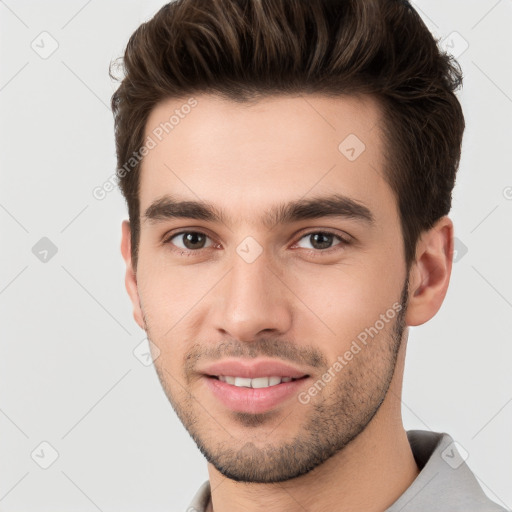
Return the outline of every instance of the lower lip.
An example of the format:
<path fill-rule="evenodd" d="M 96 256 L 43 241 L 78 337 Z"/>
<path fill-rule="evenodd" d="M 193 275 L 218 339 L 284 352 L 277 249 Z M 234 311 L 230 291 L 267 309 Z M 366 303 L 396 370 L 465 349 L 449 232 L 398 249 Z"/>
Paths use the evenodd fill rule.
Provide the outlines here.
<path fill-rule="evenodd" d="M 225 406 L 233 411 L 251 413 L 260 413 L 265 412 L 275 407 L 292 396 L 297 395 L 299 390 L 307 379 L 307 377 L 263 388 L 258 388 L 238 387 L 224 382 L 212 377 L 205 377 L 206 384 L 212 392 Z"/>

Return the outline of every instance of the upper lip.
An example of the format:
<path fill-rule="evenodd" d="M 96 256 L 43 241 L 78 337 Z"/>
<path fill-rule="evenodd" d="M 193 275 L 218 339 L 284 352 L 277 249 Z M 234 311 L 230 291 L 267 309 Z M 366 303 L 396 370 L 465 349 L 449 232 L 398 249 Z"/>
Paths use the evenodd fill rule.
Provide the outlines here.
<path fill-rule="evenodd" d="M 276 376 L 283 377 L 301 378 L 309 374 L 288 364 L 275 360 L 267 359 L 263 359 L 247 361 L 243 361 L 239 359 L 232 359 L 230 360 L 225 360 L 215 363 L 209 365 L 200 370 L 203 373 L 210 376 L 231 376 L 247 378 L 252 378 Z"/>

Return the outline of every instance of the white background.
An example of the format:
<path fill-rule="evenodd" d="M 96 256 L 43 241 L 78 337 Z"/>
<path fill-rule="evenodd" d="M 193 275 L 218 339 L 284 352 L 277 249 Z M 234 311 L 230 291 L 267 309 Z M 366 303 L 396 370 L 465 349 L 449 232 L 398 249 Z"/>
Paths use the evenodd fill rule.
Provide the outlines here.
<path fill-rule="evenodd" d="M 0 509 L 6 511 L 184 511 L 200 484 L 207 479 L 206 463 L 170 407 L 152 367 L 143 365 L 132 352 L 146 337 L 133 320 L 124 285 L 124 267 L 119 250 L 121 221 L 128 216 L 121 195 L 116 189 L 100 202 L 91 193 L 114 173 L 116 165 L 110 97 L 117 86 L 108 76 L 108 63 L 121 54 L 131 33 L 164 4 L 156 1 L 112 0 L 34 1 L 10 0 L 0 2 L 0 172 L 0 221 L 2 236 L 0 256 L 1 383 L 0 408 Z M 459 95 L 468 121 L 452 212 L 457 238 L 468 250 L 459 252 L 448 294 L 440 313 L 428 324 L 411 330 L 404 383 L 403 410 L 405 427 L 447 432 L 470 454 L 467 462 L 490 497 L 508 508 L 512 508 L 512 342 L 512 242 L 512 137 L 512 0 L 424 0 L 414 4 L 436 37 L 448 40 L 455 54 L 468 47 L 459 57 L 466 81 Z M 42 237 L 48 237 L 59 251 L 44 264 L 31 250 Z M 42 469 L 30 455 L 35 449 L 42 464 L 52 450 L 39 444 L 46 440 L 60 455 L 48 469 Z M 57 50 L 45 60 L 30 47 L 33 41 L 49 50 L 51 41 L 43 30 L 59 43 Z"/>

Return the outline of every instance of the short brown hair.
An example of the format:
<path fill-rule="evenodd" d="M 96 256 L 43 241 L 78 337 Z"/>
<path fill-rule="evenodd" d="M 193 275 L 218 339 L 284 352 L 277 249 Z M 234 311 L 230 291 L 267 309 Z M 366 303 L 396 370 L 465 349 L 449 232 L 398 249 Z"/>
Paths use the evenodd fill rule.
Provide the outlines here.
<path fill-rule="evenodd" d="M 462 73 L 459 65 L 449 54 L 443 53 L 418 14 L 406 0 L 176 0 L 165 5 L 148 21 L 139 26 L 129 39 L 122 61 L 125 77 L 110 100 L 114 116 L 118 172 L 143 145 L 147 119 L 153 108 L 164 99 L 202 93 L 215 93 L 240 103 L 276 94 L 320 93 L 330 96 L 369 94 L 378 100 L 384 116 L 382 129 L 387 147 L 385 177 L 396 196 L 400 215 L 407 268 L 414 259 L 419 236 L 450 210 L 465 124 L 461 106 L 454 93 L 462 83 Z M 136 268 L 140 228 L 139 175 L 141 163 L 136 163 L 130 172 L 118 173 L 120 188 L 127 202 L 131 227 L 132 259 Z"/>

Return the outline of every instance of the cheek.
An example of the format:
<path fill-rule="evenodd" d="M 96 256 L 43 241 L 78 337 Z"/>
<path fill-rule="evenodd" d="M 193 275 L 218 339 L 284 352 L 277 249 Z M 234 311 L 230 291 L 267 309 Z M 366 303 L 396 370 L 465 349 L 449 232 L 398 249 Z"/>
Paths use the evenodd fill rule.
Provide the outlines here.
<path fill-rule="evenodd" d="M 147 279 L 141 278 L 139 288 L 140 297 L 144 313 L 154 330 L 158 329 L 158 335 L 165 334 L 166 331 L 160 332 L 165 326 L 168 330 L 193 307 L 194 303 L 198 301 L 197 292 L 197 286 L 195 294 L 191 282 L 180 278 L 176 274 L 172 277 L 166 274 L 158 274 L 154 273 L 153 279 Z"/>
<path fill-rule="evenodd" d="M 186 330 L 191 328 L 190 323 L 204 306 L 208 297 L 219 278 L 218 273 L 212 266 L 182 265 L 170 264 L 170 258 L 163 257 L 159 254 L 145 254 L 141 252 L 137 277 L 139 294 L 144 315 L 146 319 L 148 329 L 155 342 L 167 346 L 175 346 L 179 340 L 183 341 L 186 337 L 192 334 Z"/>
<path fill-rule="evenodd" d="M 296 317 L 296 330 L 304 336 L 314 337 L 309 341 L 313 344 L 320 343 L 325 346 L 325 351 L 340 353 L 364 330 L 374 325 L 393 305 L 399 297 L 401 278 L 393 269 L 386 273 L 382 268 L 343 267 L 339 266 L 322 269 L 305 279 L 295 277 L 293 289 L 300 301 L 295 306 L 300 313 Z"/>
<path fill-rule="evenodd" d="M 159 377 L 172 386 L 175 380 L 182 381 L 181 369 L 183 357 L 187 349 L 186 342 L 190 333 L 186 332 L 186 323 L 187 315 L 196 301 L 191 297 L 190 285 L 186 287 L 186 283 L 176 272 L 168 271 L 163 271 L 154 265 L 147 265 L 141 264 L 138 276 L 138 285 L 142 308 L 146 324 L 146 332 L 149 339 L 155 346 L 158 352 L 158 356 L 153 362 L 159 373 Z"/>

